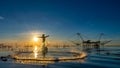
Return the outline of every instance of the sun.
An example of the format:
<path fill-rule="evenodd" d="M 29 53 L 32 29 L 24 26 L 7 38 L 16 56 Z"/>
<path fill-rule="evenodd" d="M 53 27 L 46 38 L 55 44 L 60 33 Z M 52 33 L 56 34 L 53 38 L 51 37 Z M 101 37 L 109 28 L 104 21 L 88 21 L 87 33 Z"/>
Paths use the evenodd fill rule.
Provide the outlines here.
<path fill-rule="evenodd" d="M 36 42 L 39 40 L 37 39 L 39 38 L 35 37 L 32 39 Z"/>

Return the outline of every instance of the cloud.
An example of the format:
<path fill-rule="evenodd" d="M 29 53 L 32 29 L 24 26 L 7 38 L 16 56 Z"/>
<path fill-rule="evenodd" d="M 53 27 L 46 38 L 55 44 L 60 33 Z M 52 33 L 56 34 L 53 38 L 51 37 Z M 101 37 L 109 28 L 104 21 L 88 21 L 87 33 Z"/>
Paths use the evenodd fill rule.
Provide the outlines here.
<path fill-rule="evenodd" d="M 5 18 L 2 16 L 0 16 L 0 20 L 3 20 Z"/>

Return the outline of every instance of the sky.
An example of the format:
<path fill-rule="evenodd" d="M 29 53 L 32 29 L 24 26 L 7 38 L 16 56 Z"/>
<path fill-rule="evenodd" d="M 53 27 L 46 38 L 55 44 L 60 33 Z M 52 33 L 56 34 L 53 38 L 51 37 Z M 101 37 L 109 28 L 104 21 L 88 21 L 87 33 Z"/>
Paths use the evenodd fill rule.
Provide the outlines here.
<path fill-rule="evenodd" d="M 47 34 L 45 35 L 50 35 L 50 40 L 67 40 L 71 38 L 78 32 L 90 38 L 91 39 L 96 39 L 97 37 L 100 33 L 104 33 L 104 38 L 102 39 L 108 39 L 113 40 L 114 44 L 119 44 L 120 38 L 120 0 L 0 0 L 0 41 L 17 41 L 30 40 L 31 37 L 35 35 L 40 35 L 43 33 Z"/>

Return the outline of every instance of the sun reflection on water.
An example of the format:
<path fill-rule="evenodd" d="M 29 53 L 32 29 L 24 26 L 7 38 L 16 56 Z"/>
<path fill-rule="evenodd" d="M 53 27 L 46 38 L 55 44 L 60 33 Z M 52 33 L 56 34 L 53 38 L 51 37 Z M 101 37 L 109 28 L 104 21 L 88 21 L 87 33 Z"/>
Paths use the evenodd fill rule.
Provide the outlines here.
<path fill-rule="evenodd" d="M 37 58 L 38 56 L 38 47 L 36 45 L 34 48 L 34 58 Z"/>

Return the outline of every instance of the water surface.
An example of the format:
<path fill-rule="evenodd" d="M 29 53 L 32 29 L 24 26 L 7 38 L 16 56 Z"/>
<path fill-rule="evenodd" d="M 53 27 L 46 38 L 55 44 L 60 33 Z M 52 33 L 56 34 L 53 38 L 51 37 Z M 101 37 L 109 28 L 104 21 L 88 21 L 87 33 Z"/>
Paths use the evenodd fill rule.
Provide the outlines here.
<path fill-rule="evenodd" d="M 104 49 L 108 51 L 103 51 L 99 53 L 97 52 L 88 53 L 88 57 L 84 58 L 86 59 L 72 60 L 64 61 L 50 62 L 51 61 L 47 62 L 49 61 L 34 62 L 32 65 L 32 63 L 30 64 L 26 64 L 22 62 L 20 63 L 15 62 L 17 61 L 8 61 L 4 62 L 0 60 L 0 68 L 119 68 L 120 66 L 120 47 L 108 47 Z"/>

